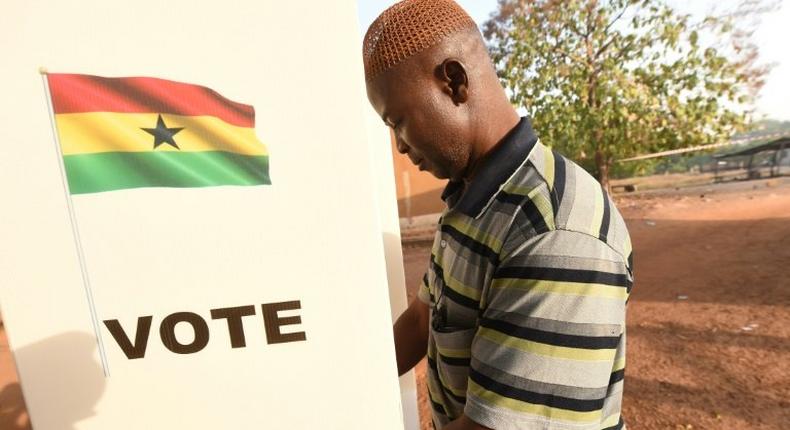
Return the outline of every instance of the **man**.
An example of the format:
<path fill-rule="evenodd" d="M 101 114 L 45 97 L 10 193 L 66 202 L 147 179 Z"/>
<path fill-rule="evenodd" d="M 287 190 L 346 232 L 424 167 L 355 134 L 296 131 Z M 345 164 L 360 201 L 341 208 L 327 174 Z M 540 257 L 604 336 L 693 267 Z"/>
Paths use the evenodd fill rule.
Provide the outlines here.
<path fill-rule="evenodd" d="M 418 295 L 394 326 L 399 373 L 404 374 L 428 354 L 428 390 L 436 429 L 624 429 L 620 415 L 625 353 L 625 305 L 632 284 L 631 245 L 624 221 L 600 185 L 582 169 L 538 141 L 528 120 L 518 116 L 502 88 L 475 23 L 453 0 L 405 0 L 386 10 L 367 30 L 363 50 L 368 97 L 372 105 L 394 132 L 398 150 L 421 168 L 450 181 L 443 195 L 447 208 L 441 216 L 428 268 Z"/>

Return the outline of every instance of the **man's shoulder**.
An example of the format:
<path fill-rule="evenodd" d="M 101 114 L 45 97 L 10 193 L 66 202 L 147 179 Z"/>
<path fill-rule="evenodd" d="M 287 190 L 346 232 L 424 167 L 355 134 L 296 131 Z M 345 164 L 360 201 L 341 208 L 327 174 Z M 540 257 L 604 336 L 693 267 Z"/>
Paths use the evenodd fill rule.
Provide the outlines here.
<path fill-rule="evenodd" d="M 508 243 L 502 250 L 506 251 L 522 242 L 543 234 L 559 230 L 584 234 L 595 238 L 613 249 L 625 259 L 629 258 L 631 250 L 630 239 L 625 222 L 609 195 L 594 177 L 577 164 L 550 147 L 538 142 L 525 162 L 502 188 L 506 200 L 518 205 L 520 209 L 513 214 Z"/>

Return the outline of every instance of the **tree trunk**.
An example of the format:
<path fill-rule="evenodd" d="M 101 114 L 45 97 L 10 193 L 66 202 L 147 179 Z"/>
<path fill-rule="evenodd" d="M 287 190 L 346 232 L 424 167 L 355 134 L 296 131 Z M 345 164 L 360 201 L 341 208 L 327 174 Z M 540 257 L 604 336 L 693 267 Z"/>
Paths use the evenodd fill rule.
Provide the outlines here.
<path fill-rule="evenodd" d="M 601 184 L 604 189 L 610 194 L 609 169 L 609 161 L 603 152 L 600 149 L 595 151 L 596 173 L 596 178 Z"/>

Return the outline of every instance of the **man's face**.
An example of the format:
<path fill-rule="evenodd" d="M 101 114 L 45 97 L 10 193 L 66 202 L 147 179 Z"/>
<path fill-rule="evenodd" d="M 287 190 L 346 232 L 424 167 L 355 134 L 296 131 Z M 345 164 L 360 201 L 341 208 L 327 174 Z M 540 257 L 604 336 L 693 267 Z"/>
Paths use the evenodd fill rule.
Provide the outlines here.
<path fill-rule="evenodd" d="M 466 110 L 454 104 L 450 96 L 442 91 L 441 81 L 418 64 L 402 64 L 376 77 L 367 84 L 368 97 L 374 108 L 384 121 L 394 132 L 398 151 L 408 156 L 415 165 L 441 179 L 460 179 L 465 172 L 469 159 L 468 121 L 465 116 Z"/>

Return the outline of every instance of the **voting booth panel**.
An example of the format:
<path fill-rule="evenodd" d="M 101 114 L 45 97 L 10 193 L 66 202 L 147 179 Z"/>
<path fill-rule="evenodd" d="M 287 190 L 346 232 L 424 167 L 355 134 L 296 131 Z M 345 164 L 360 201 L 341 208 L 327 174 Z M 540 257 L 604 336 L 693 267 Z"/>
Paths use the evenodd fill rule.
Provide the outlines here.
<path fill-rule="evenodd" d="M 156 2 L 149 0 L 122 3 L 91 0 L 80 3 L 33 1 L 7 6 L 0 27 L 0 45 L 8 58 L 0 73 L 4 96 L 0 103 L 0 177 L 5 200 L 0 227 L 0 302 L 34 429 L 283 428 L 404 429 L 394 353 L 383 241 L 397 221 L 395 211 L 376 201 L 381 188 L 373 168 L 379 156 L 368 148 L 370 112 L 365 97 L 354 2 Z M 391 242 L 388 246 L 391 282 L 401 267 Z"/>
<path fill-rule="evenodd" d="M 389 127 L 382 127 L 381 119 L 371 107 L 367 114 L 367 129 L 371 152 L 371 164 L 377 184 L 377 197 L 386 262 L 391 313 L 393 324 L 408 306 L 400 229 L 400 221 L 398 217 L 397 196 L 396 186 L 392 179 L 395 175 L 393 155 L 391 149 L 391 136 Z M 401 401 L 405 430 L 419 430 L 420 422 L 415 371 L 412 370 L 401 376 L 399 382 L 401 393 Z"/>

